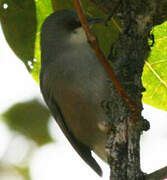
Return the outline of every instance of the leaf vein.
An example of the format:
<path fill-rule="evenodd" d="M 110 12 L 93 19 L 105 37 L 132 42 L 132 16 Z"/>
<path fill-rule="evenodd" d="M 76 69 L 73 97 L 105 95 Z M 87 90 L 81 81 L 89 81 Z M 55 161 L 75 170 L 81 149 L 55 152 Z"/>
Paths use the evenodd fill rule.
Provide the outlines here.
<path fill-rule="evenodd" d="M 162 63 L 167 62 L 167 59 L 162 59 L 164 60 L 160 60 L 156 62 L 150 64 L 152 64 L 153 65 Z"/>
<path fill-rule="evenodd" d="M 147 66 L 148 66 L 148 67 L 156 77 L 165 87 L 166 88 L 167 88 L 167 84 L 160 76 L 153 68 L 149 62 L 145 61 Z"/>

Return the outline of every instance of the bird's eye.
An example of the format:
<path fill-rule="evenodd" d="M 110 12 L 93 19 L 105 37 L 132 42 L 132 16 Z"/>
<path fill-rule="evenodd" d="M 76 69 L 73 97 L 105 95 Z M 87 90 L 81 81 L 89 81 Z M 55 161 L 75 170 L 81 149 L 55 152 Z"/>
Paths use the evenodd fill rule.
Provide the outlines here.
<path fill-rule="evenodd" d="M 69 29 L 73 30 L 81 26 L 81 23 L 80 22 L 73 19 L 74 20 L 69 21 L 68 25 L 69 27 Z"/>

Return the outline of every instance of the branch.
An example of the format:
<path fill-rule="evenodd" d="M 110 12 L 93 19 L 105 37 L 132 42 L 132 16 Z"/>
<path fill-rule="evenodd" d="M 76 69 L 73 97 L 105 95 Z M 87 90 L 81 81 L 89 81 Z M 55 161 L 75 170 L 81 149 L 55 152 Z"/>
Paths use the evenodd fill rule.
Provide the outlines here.
<path fill-rule="evenodd" d="M 105 60 L 105 57 L 103 53 L 99 47 L 99 45 L 98 41 L 96 37 L 91 31 L 89 27 L 86 19 L 84 14 L 79 0 L 74 0 L 74 4 L 77 10 L 79 18 L 81 22 L 83 29 L 84 29 L 87 36 L 88 41 L 93 49 L 96 55 L 102 64 L 109 76 L 118 92 L 118 93 L 127 104 L 132 112 L 137 111 L 136 106 L 136 104 L 131 100 L 126 92 L 117 79 L 117 78 L 109 63 Z"/>
<path fill-rule="evenodd" d="M 161 180 L 167 178 L 167 166 L 165 166 L 165 167 L 158 170 L 150 174 L 146 175 L 146 180 Z"/>

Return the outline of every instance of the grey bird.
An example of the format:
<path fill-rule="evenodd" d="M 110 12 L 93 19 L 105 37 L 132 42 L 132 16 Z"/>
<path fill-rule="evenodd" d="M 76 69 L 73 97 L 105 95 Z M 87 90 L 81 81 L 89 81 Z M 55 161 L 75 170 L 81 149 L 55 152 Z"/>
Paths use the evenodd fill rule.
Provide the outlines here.
<path fill-rule="evenodd" d="M 110 88 L 107 81 L 109 77 L 104 68 L 97 58 L 87 41 L 87 39 L 76 12 L 72 10 L 59 10 L 48 16 L 44 23 L 41 30 L 41 61 L 40 84 L 41 91 L 45 101 L 53 116 L 63 132 L 74 148 L 87 164 L 93 168 L 102 177 L 102 170 L 90 152 L 93 151 L 103 160 L 107 161 L 105 149 L 106 137 L 106 133 L 103 129 L 103 123 L 109 121 L 109 119 L 101 106 L 101 102 L 108 99 L 110 92 Z M 88 18 L 88 23 L 94 23 L 98 21 L 96 18 Z"/>

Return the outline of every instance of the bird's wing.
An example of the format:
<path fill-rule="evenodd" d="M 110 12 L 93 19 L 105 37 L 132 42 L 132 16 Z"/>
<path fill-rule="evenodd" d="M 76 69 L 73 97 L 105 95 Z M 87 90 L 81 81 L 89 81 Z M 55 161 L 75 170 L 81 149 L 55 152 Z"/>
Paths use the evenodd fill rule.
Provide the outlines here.
<path fill-rule="evenodd" d="M 96 161 L 93 157 L 91 153 L 91 152 L 90 148 L 80 142 L 75 138 L 73 134 L 70 130 L 66 124 L 62 112 L 61 114 L 61 110 L 56 102 L 56 101 L 53 97 L 49 97 L 49 94 L 45 91 L 43 91 L 42 84 L 41 85 L 41 90 L 49 108 L 51 111 L 51 112 L 59 126 L 67 138 L 70 142 L 73 147 L 86 163 L 100 176 L 102 176 L 102 170 Z"/>

